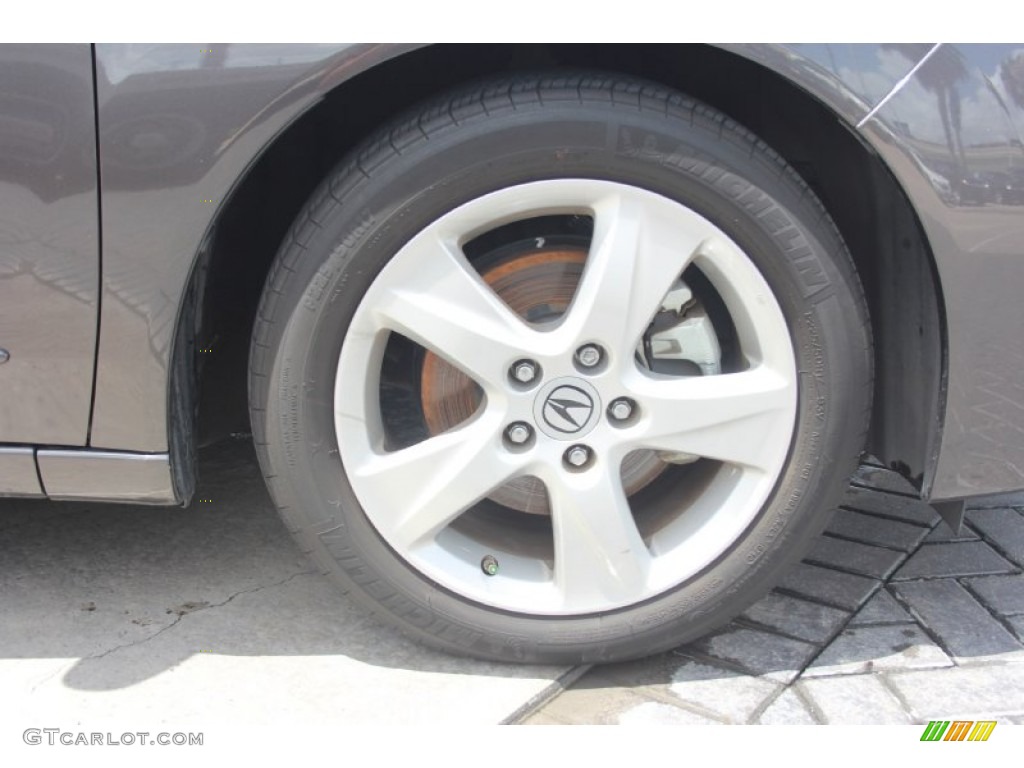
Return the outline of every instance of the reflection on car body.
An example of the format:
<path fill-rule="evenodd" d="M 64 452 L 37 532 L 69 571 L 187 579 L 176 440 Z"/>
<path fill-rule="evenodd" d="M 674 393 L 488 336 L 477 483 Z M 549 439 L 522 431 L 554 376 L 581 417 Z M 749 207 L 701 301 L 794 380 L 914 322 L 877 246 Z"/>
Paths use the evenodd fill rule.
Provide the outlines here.
<path fill-rule="evenodd" d="M 1023 304 L 1017 299 L 1024 273 L 1024 46 L 928 44 L 840 45 L 80 45 L 0 46 L 0 495 L 188 505 L 196 489 L 196 445 L 251 428 L 271 492 L 295 536 L 337 582 L 413 635 L 444 648 L 491 658 L 565 663 L 630 657 L 670 647 L 728 620 L 765 590 L 823 525 L 861 449 L 900 472 L 955 525 L 967 499 L 1024 488 Z"/>

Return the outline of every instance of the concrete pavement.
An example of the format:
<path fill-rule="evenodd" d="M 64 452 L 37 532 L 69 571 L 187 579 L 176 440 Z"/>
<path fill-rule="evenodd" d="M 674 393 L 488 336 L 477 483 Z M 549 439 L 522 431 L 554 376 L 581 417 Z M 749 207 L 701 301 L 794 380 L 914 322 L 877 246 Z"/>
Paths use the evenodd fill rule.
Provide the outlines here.
<path fill-rule="evenodd" d="M 376 621 L 315 573 L 287 534 L 268 497 L 250 446 L 241 440 L 204 450 L 198 500 L 188 509 L 4 500 L 0 504 L 0 714 L 13 729 L 114 721 L 137 730 L 164 724 L 167 730 L 214 730 L 218 724 L 260 725 L 465 724 L 498 723 L 551 686 L 563 669 L 492 664 L 453 657 L 426 649 Z"/>
<path fill-rule="evenodd" d="M 905 482 L 883 469 L 863 466 L 828 531 L 781 587 L 715 635 L 649 660 L 591 668 L 519 667 L 461 659 L 425 649 L 374 619 L 313 572 L 277 519 L 247 442 L 238 440 L 204 450 L 199 499 L 188 510 L 12 500 L 0 501 L 0 587 L 4 596 L 0 636 L 0 712 L 14 729 L 116 722 L 132 729 L 214 730 L 219 725 L 294 725 L 550 723 L 907 723 L 954 717 L 1024 722 L 1024 513 L 1024 497 L 1004 498 L 991 508 L 972 510 L 962 535 L 954 537 L 927 506 L 908 498 Z"/>

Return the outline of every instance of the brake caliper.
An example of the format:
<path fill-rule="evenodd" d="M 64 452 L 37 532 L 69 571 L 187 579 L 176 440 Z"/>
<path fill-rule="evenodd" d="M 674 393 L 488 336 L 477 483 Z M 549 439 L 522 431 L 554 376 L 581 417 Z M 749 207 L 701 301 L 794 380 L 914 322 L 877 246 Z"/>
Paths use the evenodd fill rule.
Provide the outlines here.
<path fill-rule="evenodd" d="M 639 356 L 648 369 L 654 372 L 677 375 L 715 375 L 721 373 L 721 349 L 711 321 L 704 307 L 694 296 L 688 285 L 681 278 L 670 289 L 643 338 L 643 348 Z M 699 457 L 692 454 L 661 451 L 658 455 L 666 463 L 685 464 L 695 462 Z"/>

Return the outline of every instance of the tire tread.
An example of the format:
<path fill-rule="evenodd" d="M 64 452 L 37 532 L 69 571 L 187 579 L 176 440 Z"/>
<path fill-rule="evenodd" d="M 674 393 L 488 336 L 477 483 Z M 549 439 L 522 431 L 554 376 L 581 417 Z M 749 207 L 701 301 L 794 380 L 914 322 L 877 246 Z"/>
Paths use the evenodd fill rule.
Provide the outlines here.
<path fill-rule="evenodd" d="M 299 264 L 314 257 L 306 245 L 343 209 L 360 207 L 360 189 L 393 160 L 425 144 L 442 139 L 468 121 L 531 109 L 562 109 L 567 102 L 583 107 L 601 106 L 652 114 L 678 121 L 736 147 L 780 182 L 784 204 L 807 213 L 804 220 L 833 256 L 842 281 L 852 289 L 855 317 L 851 324 L 868 394 L 872 386 L 871 332 L 864 291 L 851 257 L 830 214 L 808 185 L 776 151 L 744 127 L 714 109 L 660 85 L 617 75 L 594 73 L 512 75 L 468 87 L 408 113 L 378 133 L 327 175 L 287 232 L 268 275 L 257 313 L 251 341 L 248 386 L 253 437 L 262 470 L 283 521 L 302 549 L 342 589 L 394 625 L 435 646 L 483 657 L 570 663 L 642 655 L 678 644 L 678 638 L 664 636 L 633 653 L 610 647 L 601 633 L 575 635 L 573 643 L 530 643 L 513 631 L 484 634 L 410 601 L 389 582 L 374 575 L 358 552 L 322 541 L 313 520 L 290 501 L 296 495 L 284 473 L 275 470 L 274 442 L 270 439 L 274 367 L 279 358 L 279 343 L 292 311 L 284 296 L 294 296 Z M 871 405 L 867 396 L 862 417 L 850 419 L 861 431 L 847 443 L 857 448 L 831 460 L 845 471 L 852 472 L 866 436 Z M 699 177 L 728 172 L 696 157 L 705 166 Z M 773 203 L 755 215 L 764 219 L 777 210 L 779 203 Z M 424 602 L 433 605 L 429 593 Z"/>

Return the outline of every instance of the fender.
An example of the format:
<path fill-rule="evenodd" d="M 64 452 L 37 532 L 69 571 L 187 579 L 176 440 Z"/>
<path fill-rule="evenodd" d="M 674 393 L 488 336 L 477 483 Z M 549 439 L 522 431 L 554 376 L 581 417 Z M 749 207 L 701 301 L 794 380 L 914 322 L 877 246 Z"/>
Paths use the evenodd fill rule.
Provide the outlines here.
<path fill-rule="evenodd" d="M 421 47 L 384 45 L 305 46 L 236 44 L 226 47 L 99 45 L 96 54 L 103 249 L 100 334 L 90 448 L 150 454 L 168 452 L 173 340 L 191 276 L 225 201 L 278 135 L 339 85 L 377 65 Z M 768 68 L 810 94 L 869 145 L 898 180 L 919 218 L 931 248 L 942 298 L 941 315 L 952 332 L 943 342 L 946 358 L 936 375 L 939 401 L 920 484 L 923 498 L 942 501 L 1024 487 L 1024 408 L 1019 396 L 1024 348 L 997 348 L 989 342 L 992 327 L 1024 327 L 1024 305 L 1017 301 L 1024 219 L 959 204 L 949 190 L 973 173 L 1021 161 L 1021 110 L 994 84 L 1000 65 L 1014 55 L 1012 46 L 739 45 L 722 47 Z M 951 94 L 960 94 L 961 140 L 941 136 Z M 979 125 L 990 126 L 983 137 L 974 136 Z"/>

